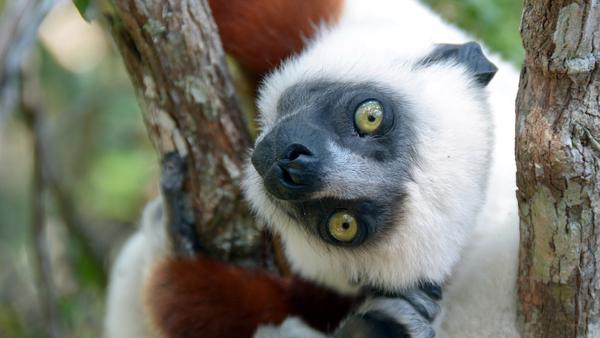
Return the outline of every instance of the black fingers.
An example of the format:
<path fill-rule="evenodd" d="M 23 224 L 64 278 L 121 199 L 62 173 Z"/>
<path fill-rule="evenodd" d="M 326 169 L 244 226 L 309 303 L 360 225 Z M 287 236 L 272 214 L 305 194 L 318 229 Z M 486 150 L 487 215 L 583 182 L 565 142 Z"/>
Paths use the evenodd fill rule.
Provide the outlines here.
<path fill-rule="evenodd" d="M 404 325 L 397 322 L 383 313 L 378 311 L 370 311 L 369 313 L 353 315 L 343 323 L 341 328 L 335 333 L 334 338 L 411 338 Z"/>
<path fill-rule="evenodd" d="M 420 283 L 418 287 L 397 291 L 388 291 L 380 289 L 370 289 L 367 293 L 369 297 L 358 310 L 356 314 L 349 317 L 336 332 L 334 338 L 350 338 L 355 337 L 378 338 L 398 337 L 417 338 L 434 338 L 436 334 L 432 324 L 439 314 L 441 309 L 438 303 L 442 294 L 440 286 L 432 283 Z"/>
<path fill-rule="evenodd" d="M 440 301 L 442 298 L 442 289 L 440 285 L 435 283 L 429 282 L 425 282 L 420 285 L 419 289 L 426 293 L 431 298 L 436 301 Z"/>
<path fill-rule="evenodd" d="M 412 290 L 414 291 L 409 291 L 402 295 L 401 297 L 410 303 L 416 311 L 428 321 L 432 323 L 440 312 L 440 306 L 430 297 L 424 292 L 420 290 Z"/>

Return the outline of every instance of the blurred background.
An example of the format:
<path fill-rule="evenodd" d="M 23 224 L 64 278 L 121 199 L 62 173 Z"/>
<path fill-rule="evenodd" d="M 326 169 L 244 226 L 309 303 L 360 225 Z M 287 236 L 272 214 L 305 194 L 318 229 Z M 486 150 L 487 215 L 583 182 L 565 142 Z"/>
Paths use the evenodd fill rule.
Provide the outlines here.
<path fill-rule="evenodd" d="M 133 230 L 144 203 L 157 194 L 157 161 L 146 134 L 134 93 L 122 63 L 109 35 L 95 22 L 84 21 L 71 1 L 58 1 L 43 20 L 35 38 L 33 50 L 25 62 L 27 66 L 24 78 L 25 97 L 19 98 L 6 94 L 0 108 L 0 338 L 48 337 L 39 297 L 46 297 L 39 284 L 53 284 L 58 311 L 57 316 L 64 337 L 101 337 L 104 296 L 110 263 L 123 241 Z M 487 43 L 489 47 L 518 66 L 523 57 L 518 30 L 521 12 L 521 0 L 424 0 L 427 4 L 444 17 Z M 36 256 L 42 246 L 35 240 L 41 224 L 46 224 L 48 242 L 47 264 L 53 268 L 50 280 L 40 280 L 37 276 L 44 275 L 44 266 Z M 13 16 L 13 12 L 22 0 L 0 0 L 0 30 Z M 39 190 L 40 176 L 49 189 Z M 39 215 L 40 206 L 48 210 L 44 218 Z M 0 57 L 7 52 L 0 49 Z"/>

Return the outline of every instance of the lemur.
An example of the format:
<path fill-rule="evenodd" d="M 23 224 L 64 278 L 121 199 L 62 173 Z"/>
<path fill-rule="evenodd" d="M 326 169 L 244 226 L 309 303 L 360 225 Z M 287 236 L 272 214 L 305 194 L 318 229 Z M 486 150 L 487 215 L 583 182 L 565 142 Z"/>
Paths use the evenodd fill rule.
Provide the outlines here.
<path fill-rule="evenodd" d="M 242 187 L 252 208 L 283 241 L 285 252 L 296 277 L 278 277 L 265 271 L 249 270 L 199 255 L 194 260 L 171 259 L 165 232 L 164 206 L 171 203 L 166 196 L 147 205 L 140 229 L 126 243 L 113 267 L 107 303 L 106 333 L 109 338 L 253 337 L 517 337 L 515 284 L 517 264 L 518 223 L 515 190 L 513 145 L 514 105 L 518 76 L 512 66 L 486 52 L 466 34 L 448 24 L 415 0 L 242 0 L 214 1 L 209 1 L 225 48 L 257 79 L 264 77 L 257 96 L 260 131 L 248 160 Z"/>

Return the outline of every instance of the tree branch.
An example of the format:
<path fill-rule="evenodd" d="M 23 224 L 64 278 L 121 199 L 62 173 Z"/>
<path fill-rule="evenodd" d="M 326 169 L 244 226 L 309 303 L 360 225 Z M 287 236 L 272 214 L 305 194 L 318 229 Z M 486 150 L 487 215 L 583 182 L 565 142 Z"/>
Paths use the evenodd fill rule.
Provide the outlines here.
<path fill-rule="evenodd" d="M 224 53 L 207 2 L 203 0 L 159 0 L 143 1 L 117 0 L 110 2 L 104 0 L 102 13 L 120 50 L 141 104 L 146 125 L 151 139 L 161 158 L 175 151 L 184 161 L 187 169 L 182 191 L 189 198 L 195 225 L 199 233 L 202 246 L 208 253 L 225 259 L 256 263 L 262 261 L 262 249 L 266 244 L 260 232 L 254 226 L 254 220 L 241 200 L 240 182 L 247 149 L 250 144 L 250 137 L 224 61 Z"/>
<path fill-rule="evenodd" d="M 600 136 L 600 68 L 598 64 L 600 52 L 598 29 L 600 25 L 600 7 L 596 1 L 544 0 L 525 0 L 521 29 L 526 55 L 517 101 L 516 145 L 518 198 L 520 215 L 521 239 L 519 275 L 520 319 L 523 329 L 523 337 L 597 337 L 600 333 L 600 176 L 600 152 L 596 146 Z"/>
<path fill-rule="evenodd" d="M 26 58 L 31 47 L 35 43 L 39 26 L 54 4 L 54 0 L 23 0 L 19 1 L 9 1 L 6 6 L 5 13 L 0 21 L 0 126 L 2 126 L 4 120 L 9 111 L 11 111 L 18 100 L 19 92 L 18 83 L 22 60 Z"/>

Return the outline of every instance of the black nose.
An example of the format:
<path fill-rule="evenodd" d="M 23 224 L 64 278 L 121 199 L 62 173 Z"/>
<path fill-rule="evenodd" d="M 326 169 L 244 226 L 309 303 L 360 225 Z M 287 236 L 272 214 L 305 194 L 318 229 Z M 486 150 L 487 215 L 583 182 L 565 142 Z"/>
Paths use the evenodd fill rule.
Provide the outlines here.
<path fill-rule="evenodd" d="M 319 171 L 320 162 L 316 153 L 305 145 L 298 143 L 293 143 L 285 148 L 278 154 L 271 149 L 272 143 L 266 140 L 258 145 L 252 157 L 252 162 L 254 166 L 263 178 L 266 189 L 277 198 L 285 200 L 302 200 L 308 198 L 311 193 L 317 190 L 320 182 Z"/>
<path fill-rule="evenodd" d="M 316 159 L 310 150 L 303 145 L 299 144 L 291 144 L 286 150 L 283 157 L 278 160 L 277 164 L 282 170 L 282 179 L 284 184 L 291 186 L 301 186 L 310 184 L 314 179 L 311 174 L 312 174 Z"/>

